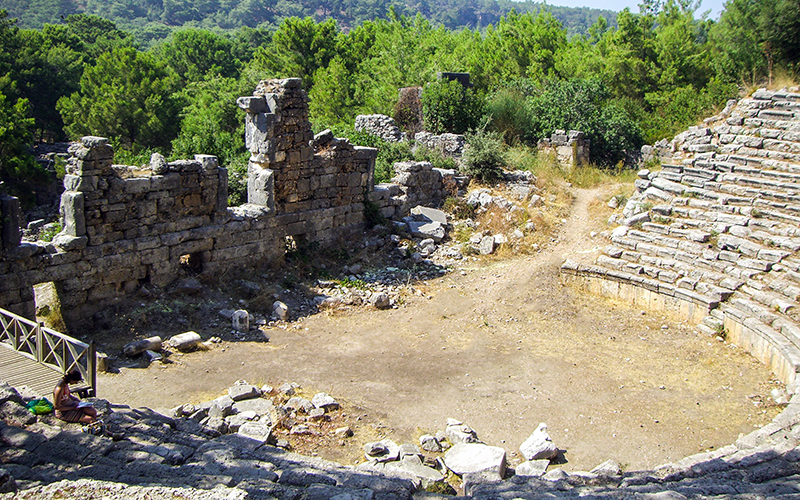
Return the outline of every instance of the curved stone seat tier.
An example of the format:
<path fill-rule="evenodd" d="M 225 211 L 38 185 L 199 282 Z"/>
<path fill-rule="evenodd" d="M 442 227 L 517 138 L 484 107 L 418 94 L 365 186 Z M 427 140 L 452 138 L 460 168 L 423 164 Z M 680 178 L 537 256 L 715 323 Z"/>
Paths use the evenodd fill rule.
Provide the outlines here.
<path fill-rule="evenodd" d="M 800 225 L 800 93 L 758 91 L 750 98 L 741 100 L 729 115 L 679 134 L 672 143 L 674 155 L 658 172 L 640 171 L 635 193 L 625 205 L 623 225 L 609 233 L 609 244 L 593 263 L 580 263 L 567 259 L 561 269 L 563 282 L 589 291 L 628 301 L 635 307 L 666 310 L 683 319 L 695 321 L 699 330 L 710 335 L 721 335 L 766 364 L 793 394 L 800 385 Z M 800 455 L 797 439 L 769 439 L 758 444 L 751 440 L 788 432 L 798 421 L 794 405 L 800 404 L 800 395 L 795 395 L 790 406 L 773 423 L 730 446 L 692 457 L 670 466 L 680 470 L 679 477 L 702 477 L 729 468 L 739 460 L 752 460 L 753 454 L 741 448 L 748 439 L 753 450 L 761 446 L 762 456 Z"/>

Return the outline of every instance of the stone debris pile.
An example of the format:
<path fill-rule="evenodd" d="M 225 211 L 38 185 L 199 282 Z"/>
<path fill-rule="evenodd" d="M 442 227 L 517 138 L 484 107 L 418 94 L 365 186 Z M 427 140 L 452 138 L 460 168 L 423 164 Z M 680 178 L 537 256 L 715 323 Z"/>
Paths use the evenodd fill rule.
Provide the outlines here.
<path fill-rule="evenodd" d="M 394 119 L 388 116 L 379 114 L 372 114 L 370 115 L 360 115 L 356 116 L 354 129 L 357 131 L 365 132 L 378 137 L 388 142 L 400 142 L 406 140 L 406 134 L 401 131 Z"/>
<path fill-rule="evenodd" d="M 277 388 L 266 386 L 260 388 L 243 381 L 238 381 L 228 389 L 227 394 L 199 405 L 185 404 L 172 409 L 172 416 L 197 422 L 201 426 L 205 434 L 214 437 L 226 434 L 236 434 L 283 448 L 289 448 L 288 440 L 280 437 L 281 433 L 292 435 L 312 435 L 322 433 L 317 424 L 331 419 L 329 413 L 339 409 L 339 403 L 327 394 L 319 393 L 309 400 L 296 395 L 298 384 L 285 384 Z"/>
<path fill-rule="evenodd" d="M 414 133 L 414 148 L 425 148 L 439 153 L 445 157 L 460 160 L 467 145 L 464 135 L 448 133 L 438 135 L 424 131 Z M 406 133 L 402 132 L 392 117 L 379 114 L 358 115 L 355 120 L 355 130 L 368 133 L 389 142 L 399 142 L 408 140 Z"/>
<path fill-rule="evenodd" d="M 465 150 L 468 146 L 465 139 L 464 135 L 459 134 L 445 133 L 438 135 L 433 134 L 429 132 L 422 131 L 415 134 L 414 139 L 416 148 L 422 147 L 439 153 L 446 157 L 455 159 L 458 162 L 463 156 Z"/>

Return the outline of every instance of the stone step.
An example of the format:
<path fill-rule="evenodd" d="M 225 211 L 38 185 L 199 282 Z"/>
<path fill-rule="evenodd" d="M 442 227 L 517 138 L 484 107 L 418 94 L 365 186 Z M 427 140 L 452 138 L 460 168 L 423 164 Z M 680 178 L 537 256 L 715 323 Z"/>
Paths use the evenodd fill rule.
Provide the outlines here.
<path fill-rule="evenodd" d="M 720 184 L 724 183 L 749 186 L 765 189 L 779 193 L 786 192 L 784 193 L 795 194 L 800 193 L 800 183 L 795 179 L 788 180 L 774 177 L 774 176 L 763 176 L 760 170 L 756 172 L 744 173 L 736 171 L 732 173 L 720 173 L 718 177 Z"/>
<path fill-rule="evenodd" d="M 587 265 L 568 261 L 561 266 L 561 271 L 567 274 L 600 278 L 640 287 L 652 291 L 694 303 L 710 310 L 718 306 L 721 301 L 712 297 L 694 290 L 678 287 L 659 280 L 651 278 L 643 274 L 629 272 L 622 270 L 612 269 L 596 264 Z"/>
<path fill-rule="evenodd" d="M 796 302 L 800 301 L 800 286 L 792 282 L 788 276 L 784 278 L 773 279 L 766 284 L 770 289 L 782 295 L 786 299 Z"/>
<path fill-rule="evenodd" d="M 727 301 L 732 306 L 745 313 L 747 317 L 755 318 L 765 325 L 770 325 L 782 317 L 767 306 L 760 303 L 751 296 L 739 290 Z"/>
<path fill-rule="evenodd" d="M 789 151 L 782 151 L 774 149 L 754 148 L 739 144 L 727 144 L 718 147 L 716 152 L 723 154 L 749 157 L 753 159 L 766 160 L 764 159 L 775 160 L 788 161 L 797 163 L 800 159 L 800 154 Z"/>
<path fill-rule="evenodd" d="M 763 172 L 782 172 L 794 174 L 800 173 L 800 165 L 790 162 L 783 161 L 779 160 L 768 159 L 762 161 L 762 165 L 764 169 Z"/>
<path fill-rule="evenodd" d="M 800 329 L 794 324 L 782 319 L 775 320 L 774 326 L 761 320 L 753 314 L 751 309 L 742 307 L 742 302 L 733 299 L 719 306 L 719 311 L 726 316 L 734 319 L 739 323 L 744 325 L 754 332 L 771 346 L 798 371 L 800 370 Z M 771 358 L 769 354 L 764 351 L 765 358 Z M 753 353 L 755 357 L 759 357 L 759 353 Z"/>
<path fill-rule="evenodd" d="M 747 284 L 742 286 L 738 290 L 751 298 L 755 301 L 769 308 L 774 311 L 785 314 L 796 307 L 796 303 L 787 299 L 783 294 L 776 293 L 767 287 L 766 284 L 756 282 L 755 280 L 748 280 Z"/>
<path fill-rule="evenodd" d="M 709 291 L 723 295 L 733 291 L 745 283 L 743 281 L 734 279 L 724 272 L 728 266 L 717 266 L 720 270 L 715 270 L 713 262 L 702 259 L 695 259 L 690 262 L 681 261 L 662 257 L 656 257 L 612 246 L 605 249 L 605 253 L 608 258 L 622 260 L 642 267 L 642 271 L 649 276 L 671 284 L 676 283 L 679 279 L 691 280 L 695 282 L 704 282 L 720 289 L 709 289 Z M 620 269 L 624 266 L 618 263 L 612 266 Z M 697 288 L 692 284 L 692 289 Z"/>
<path fill-rule="evenodd" d="M 760 88 L 754 92 L 750 99 L 754 101 L 762 100 L 766 100 L 774 102 L 786 101 L 787 102 L 800 102 L 800 94 L 795 92 L 790 92 L 781 90 L 775 91 L 770 91 L 765 88 Z"/>

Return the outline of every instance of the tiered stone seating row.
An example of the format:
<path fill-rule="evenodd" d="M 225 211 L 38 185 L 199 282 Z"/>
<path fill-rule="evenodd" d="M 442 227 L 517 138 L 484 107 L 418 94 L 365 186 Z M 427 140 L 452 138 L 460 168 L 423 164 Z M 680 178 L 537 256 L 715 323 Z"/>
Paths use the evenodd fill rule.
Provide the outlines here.
<path fill-rule="evenodd" d="M 727 115 L 703 127 L 691 127 L 672 142 L 675 155 L 659 172 L 642 171 L 636 183 L 637 193 L 627 202 L 625 223 L 610 233 L 610 244 L 592 265 L 567 261 L 562 268 L 564 275 L 618 282 L 622 288 L 604 290 L 641 299 L 638 289 L 653 293 L 697 306 L 690 310 L 695 319 L 703 319 L 697 328 L 709 334 L 727 334 L 729 339 L 745 348 L 770 366 L 786 384 L 794 384 L 800 369 L 800 313 L 797 308 L 800 297 L 800 101 L 800 93 L 759 91 L 742 101 Z M 656 306 L 663 307 L 669 303 L 655 300 Z"/>

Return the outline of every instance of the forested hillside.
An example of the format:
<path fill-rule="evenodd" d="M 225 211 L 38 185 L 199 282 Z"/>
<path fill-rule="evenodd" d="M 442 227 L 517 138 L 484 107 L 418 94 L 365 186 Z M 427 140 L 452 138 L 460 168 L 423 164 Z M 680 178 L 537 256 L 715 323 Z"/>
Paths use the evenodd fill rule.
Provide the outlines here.
<path fill-rule="evenodd" d="M 487 150 L 494 165 L 506 161 L 502 153 L 507 146 L 529 147 L 556 129 L 582 129 L 592 141 L 592 161 L 601 166 L 616 166 L 630 150 L 672 135 L 724 105 L 726 100 L 757 85 L 796 80 L 800 55 L 800 2 L 796 0 L 729 0 L 718 22 L 696 17 L 690 0 L 669 0 L 663 4 L 643 4 L 639 15 L 626 10 L 618 14 L 616 27 L 600 16 L 583 35 L 571 36 L 551 12 L 523 13 L 512 11 L 482 29 L 449 29 L 420 15 L 405 16 L 389 10 L 386 18 L 369 19 L 346 29 L 334 19 L 287 17 L 276 27 L 243 27 L 225 32 L 185 26 L 149 47 L 135 34 L 100 16 L 74 13 L 38 29 L 23 28 L 3 12 L 0 16 L 0 178 L 7 188 L 30 202 L 33 186 L 43 178 L 27 151 L 34 140 L 55 141 L 89 134 L 111 137 L 122 161 L 138 161 L 154 150 L 176 158 L 199 153 L 216 154 L 232 173 L 234 189 L 246 165 L 241 114 L 234 104 L 236 97 L 250 94 L 258 80 L 273 77 L 300 77 L 309 93 L 311 118 L 317 131 L 328 126 L 360 143 L 380 147 L 379 176 L 387 176 L 391 161 L 406 158 L 411 151 L 351 133 L 356 114 L 380 113 L 395 116 L 411 131 L 423 125 L 408 120 L 407 105 L 398 102 L 398 88 L 421 85 L 428 131 L 468 132 L 476 151 Z M 87 0 L 84 6 L 126 7 L 138 16 L 162 16 L 178 3 L 165 0 L 160 11 L 148 0 L 130 0 L 126 3 Z M 440 71 L 469 72 L 474 86 L 468 90 L 436 80 Z M 208 12 L 221 12 L 223 5 L 256 6 L 259 0 L 206 2 Z M 43 14 L 53 1 L 37 0 L 28 5 Z M 58 6 L 74 5 L 66 0 Z"/>
<path fill-rule="evenodd" d="M 536 13 L 545 8 L 567 29 L 568 34 L 584 34 L 600 15 L 614 26 L 616 13 L 609 10 L 545 6 L 543 2 L 499 0 L 232 0 L 1 0 L 0 9 L 6 9 L 10 17 L 20 19 L 20 27 L 41 29 L 47 23 L 57 23 L 70 14 L 94 14 L 113 21 L 120 27 L 134 34 L 143 42 L 160 39 L 169 34 L 172 29 L 186 25 L 208 29 L 232 30 L 243 27 L 274 29 L 285 19 L 291 17 L 311 17 L 317 21 L 333 18 L 344 29 L 350 29 L 365 21 L 388 17 L 392 11 L 399 16 L 415 16 L 418 12 L 435 24 L 441 24 L 449 29 L 469 28 L 480 29 L 496 23 L 513 8 L 520 13 L 530 12 Z"/>

